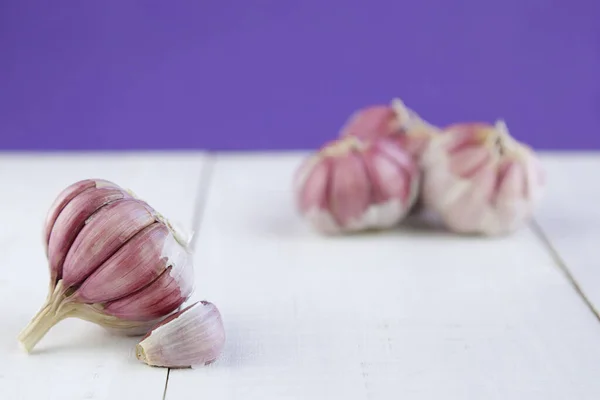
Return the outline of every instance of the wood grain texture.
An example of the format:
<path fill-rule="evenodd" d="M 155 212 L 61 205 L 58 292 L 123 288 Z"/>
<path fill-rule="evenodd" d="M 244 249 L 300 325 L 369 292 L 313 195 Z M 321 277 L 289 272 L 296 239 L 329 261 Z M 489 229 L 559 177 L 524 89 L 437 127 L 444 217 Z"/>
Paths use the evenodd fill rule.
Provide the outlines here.
<path fill-rule="evenodd" d="M 547 175 L 548 184 L 546 196 L 536 216 L 536 220 L 565 267 L 597 314 L 600 313 L 600 257 L 600 157 L 594 153 L 561 153 L 543 156 L 543 160 Z"/>
<path fill-rule="evenodd" d="M 510 237 L 490 239 L 465 238 L 426 229 L 399 229 L 393 232 L 334 238 L 321 237 L 304 224 L 294 211 L 290 179 L 301 158 L 294 156 L 238 156 L 221 157 L 216 164 L 196 247 L 197 284 L 196 299 L 205 298 L 217 304 L 224 317 L 228 340 L 222 357 L 212 365 L 200 369 L 171 371 L 166 400 L 205 399 L 331 399 L 492 400 L 496 399 L 559 400 L 567 399 L 592 400 L 600 399 L 600 325 L 558 269 L 544 246 L 528 228 Z M 576 197 L 566 192 L 555 194 L 556 201 L 567 214 L 580 206 Z M 597 236 L 591 221 L 580 235 Z"/>
<path fill-rule="evenodd" d="M 0 243 L 3 259 L 0 277 L 0 311 L 3 321 L 0 331 L 0 399 L 12 400 L 31 399 L 58 400 L 92 399 L 109 400 L 132 399 L 161 400 L 168 370 L 149 367 L 135 360 L 134 347 L 139 338 L 121 338 L 117 340 L 100 327 L 80 320 L 66 320 L 55 326 L 39 344 L 34 353 L 27 355 L 18 347 L 16 336 L 42 304 L 46 295 L 48 274 L 42 242 L 42 226 L 46 211 L 60 190 L 76 180 L 93 177 L 108 179 L 131 189 L 165 215 L 190 230 L 204 157 L 200 154 L 162 155 L 148 153 L 141 155 L 120 154 L 107 156 L 89 155 L 0 155 L 0 183 L 3 189 L 0 201 Z"/>

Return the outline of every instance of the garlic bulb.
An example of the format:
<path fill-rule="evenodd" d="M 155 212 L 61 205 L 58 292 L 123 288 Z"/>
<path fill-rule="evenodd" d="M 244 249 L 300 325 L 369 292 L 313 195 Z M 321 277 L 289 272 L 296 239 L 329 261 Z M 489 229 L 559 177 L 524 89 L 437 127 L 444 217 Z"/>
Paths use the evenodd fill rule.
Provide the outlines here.
<path fill-rule="evenodd" d="M 425 206 L 439 215 L 450 230 L 461 233 L 472 234 L 497 235 L 509 233 L 523 225 L 532 215 L 535 206 L 541 198 L 544 185 L 544 175 L 538 159 L 531 148 L 515 140 L 509 133 L 503 121 L 499 121 L 494 126 L 482 123 L 470 123 L 456 124 L 447 128 L 443 134 L 433 139 L 422 157 L 424 171 L 422 195 Z"/>
<path fill-rule="evenodd" d="M 351 135 L 325 145 L 321 150 L 307 159 L 296 173 L 295 180 L 296 200 L 300 211 L 317 230 L 329 234 L 387 228 L 395 225 L 408 213 L 417 196 L 420 176 L 418 168 L 411 155 L 392 139 L 384 137 L 365 142 Z"/>
<path fill-rule="evenodd" d="M 225 343 L 225 330 L 220 312 L 214 304 L 205 301 L 195 303 L 166 319 L 145 336 L 136 347 L 136 357 L 141 361 L 152 366 L 176 368 L 198 367 L 212 362 L 220 355 Z"/>
<path fill-rule="evenodd" d="M 193 270 L 192 257 L 186 243 L 166 219 L 145 202 L 137 198 L 131 193 L 108 181 L 90 179 L 74 183 L 61 192 L 48 212 L 45 229 L 46 249 L 50 272 L 50 286 L 46 302 L 19 337 L 19 341 L 27 351 L 31 351 L 52 326 L 64 319 L 72 317 L 87 320 L 114 331 L 134 335 L 145 334 L 151 327 L 177 309 L 189 298 L 193 289 Z"/>
<path fill-rule="evenodd" d="M 397 98 L 392 100 L 391 105 L 375 105 L 363 108 L 352 114 L 341 129 L 341 137 L 354 136 L 365 140 L 369 140 L 380 137 L 389 137 L 399 142 L 401 146 L 409 151 L 409 153 L 418 159 L 430 139 L 438 133 L 438 129 L 424 120 L 414 111 L 408 108 L 400 99 Z"/>

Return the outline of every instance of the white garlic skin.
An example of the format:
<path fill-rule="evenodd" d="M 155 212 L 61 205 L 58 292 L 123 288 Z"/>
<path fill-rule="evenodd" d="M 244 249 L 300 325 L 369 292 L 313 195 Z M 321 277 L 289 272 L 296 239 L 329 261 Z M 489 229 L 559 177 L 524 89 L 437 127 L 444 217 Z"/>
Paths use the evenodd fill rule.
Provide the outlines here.
<path fill-rule="evenodd" d="M 435 212 L 442 220 L 448 229 L 457 233 L 495 236 L 508 234 L 517 230 L 528 222 L 542 197 L 544 186 L 544 174 L 537 156 L 531 148 L 515 140 L 509 133 L 504 123 L 500 121 L 494 125 L 475 123 L 454 124 L 430 142 L 421 159 L 423 169 L 422 198 L 425 207 Z"/>
<path fill-rule="evenodd" d="M 382 204 L 370 205 L 360 217 L 350 220 L 346 225 L 342 226 L 335 221 L 331 213 L 323 209 L 314 208 L 306 212 L 305 217 L 310 224 L 323 233 L 335 235 L 351 232 L 356 232 L 370 230 L 391 228 L 397 224 L 406 214 L 404 205 L 398 200 L 391 200 Z"/>

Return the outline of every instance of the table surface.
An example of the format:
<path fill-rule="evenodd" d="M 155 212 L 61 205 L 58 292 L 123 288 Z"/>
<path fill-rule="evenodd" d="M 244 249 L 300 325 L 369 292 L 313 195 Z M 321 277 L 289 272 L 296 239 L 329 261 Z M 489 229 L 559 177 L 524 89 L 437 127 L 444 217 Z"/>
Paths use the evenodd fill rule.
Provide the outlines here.
<path fill-rule="evenodd" d="M 0 399 L 96 400 L 281 399 L 457 399 L 597 400 L 600 396 L 600 323 L 595 309 L 600 309 L 600 271 L 595 257 L 600 255 L 600 179 L 600 153 L 543 153 L 550 186 L 532 225 L 506 238 L 466 238 L 413 225 L 375 234 L 328 238 L 316 234 L 295 214 L 290 179 L 304 154 L 121 153 L 64 155 L 0 154 L 0 179 L 4 190 L 0 202 L 0 249 L 4 257 L 0 279 Z M 46 211 L 59 190 L 73 181 L 91 177 L 105 178 L 130 188 L 167 216 L 195 232 L 196 291 L 191 300 L 208 299 L 221 308 L 227 332 L 227 344 L 221 357 L 212 365 L 199 369 L 175 370 L 148 367 L 134 358 L 134 347 L 139 338 L 116 338 L 92 323 L 71 319 L 56 325 L 29 356 L 20 349 L 15 338 L 45 299 L 48 275 L 40 231 Z"/>

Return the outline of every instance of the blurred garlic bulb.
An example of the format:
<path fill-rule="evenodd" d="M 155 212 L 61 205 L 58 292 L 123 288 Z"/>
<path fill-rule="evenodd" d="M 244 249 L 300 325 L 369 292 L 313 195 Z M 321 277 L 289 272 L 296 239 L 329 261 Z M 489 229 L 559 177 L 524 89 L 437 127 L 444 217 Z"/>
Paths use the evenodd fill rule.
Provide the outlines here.
<path fill-rule="evenodd" d="M 327 144 L 318 152 L 307 159 L 296 173 L 295 180 L 296 199 L 300 211 L 318 231 L 331 234 L 392 227 L 405 217 L 414 203 L 417 196 L 420 176 L 419 169 L 410 154 L 390 138 L 384 137 L 368 141 L 363 141 L 355 137 L 349 136 Z"/>
<path fill-rule="evenodd" d="M 389 137 L 395 140 L 412 155 L 418 159 L 430 139 L 438 133 L 439 129 L 424 120 L 414 111 L 406 107 L 402 100 L 396 98 L 388 105 L 375 105 L 363 108 L 352 114 L 341 130 L 341 137 L 354 136 L 366 140 L 381 137 Z"/>
<path fill-rule="evenodd" d="M 509 233 L 520 227 L 531 217 L 535 207 L 541 197 L 544 184 L 544 177 L 539 161 L 531 148 L 517 141 L 512 137 L 503 121 L 498 121 L 494 126 L 482 123 L 464 123 L 452 125 L 432 141 L 423 155 L 423 179 L 422 196 L 425 206 L 438 214 L 450 230 L 461 233 L 470 234 L 499 235 Z"/>
<path fill-rule="evenodd" d="M 193 292 L 193 273 L 192 256 L 181 236 L 166 219 L 145 202 L 113 183 L 103 180 L 86 179 L 70 185 L 60 193 L 49 210 L 45 228 L 46 250 L 50 272 L 49 292 L 44 305 L 19 336 L 19 342 L 29 352 L 53 326 L 65 318 L 80 318 L 121 333 L 135 335 L 144 333 L 182 305 Z"/>

